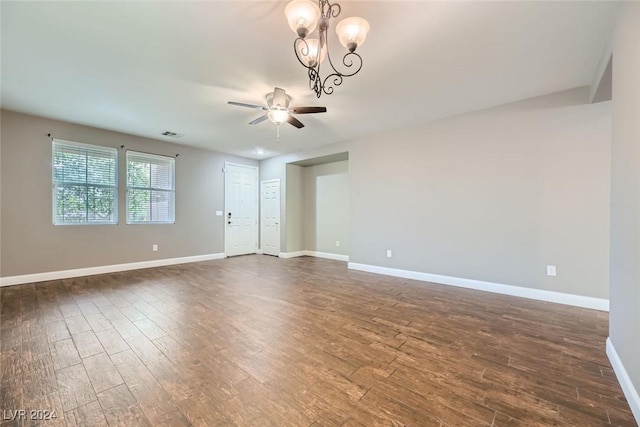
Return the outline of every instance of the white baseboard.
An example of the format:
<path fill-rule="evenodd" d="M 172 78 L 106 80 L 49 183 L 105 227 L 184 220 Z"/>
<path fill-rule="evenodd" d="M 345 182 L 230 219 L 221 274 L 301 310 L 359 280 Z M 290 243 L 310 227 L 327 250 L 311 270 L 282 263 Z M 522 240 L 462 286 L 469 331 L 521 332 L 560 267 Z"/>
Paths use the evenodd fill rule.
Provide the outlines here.
<path fill-rule="evenodd" d="M 112 265 L 57 271 L 5 277 L 0 278 L 0 286 L 7 286 L 30 283 L 54 280 L 109 273 L 172 265 L 204 261 L 222 259 L 226 257 L 224 253 L 211 254 L 176 258 L 146 261 Z"/>
<path fill-rule="evenodd" d="M 310 256 L 328 259 L 342 261 L 349 261 L 349 257 L 346 255 L 337 254 L 322 252 L 304 250 L 300 251 L 285 253 L 281 252 L 279 256 L 281 258 L 291 258 L 305 256 Z"/>
<path fill-rule="evenodd" d="M 258 248 L 256 253 L 262 255 L 260 254 L 264 254 L 263 249 L 260 248 L 259 250 Z"/>
<path fill-rule="evenodd" d="M 349 262 L 348 267 L 350 269 L 416 280 L 436 283 L 484 291 L 544 301 L 557 303 L 581 307 L 605 311 L 609 311 L 609 301 L 605 299 L 569 294 L 551 291 L 528 288 L 482 281 L 406 270 L 363 264 Z"/>
<path fill-rule="evenodd" d="M 311 256 L 328 259 L 348 262 L 349 260 L 349 256 L 347 255 L 336 254 L 323 252 L 311 251 L 304 251 L 307 256 Z"/>
<path fill-rule="evenodd" d="M 285 259 L 297 257 L 306 256 L 306 251 L 297 251 L 293 252 L 284 253 L 286 252 L 280 252 L 279 257 L 281 258 L 285 258 Z"/>
<path fill-rule="evenodd" d="M 637 389 L 634 386 L 611 340 L 609 336 L 606 341 L 606 352 L 618 380 L 637 423 L 640 425 L 640 396 Z"/>

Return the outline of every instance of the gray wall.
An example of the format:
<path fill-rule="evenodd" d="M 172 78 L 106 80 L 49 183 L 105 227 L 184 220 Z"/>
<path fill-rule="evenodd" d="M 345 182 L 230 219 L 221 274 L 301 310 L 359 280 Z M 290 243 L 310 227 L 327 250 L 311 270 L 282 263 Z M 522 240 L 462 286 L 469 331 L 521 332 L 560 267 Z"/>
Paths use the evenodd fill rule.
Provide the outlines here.
<path fill-rule="evenodd" d="M 215 216 L 215 210 L 224 210 L 224 177 L 222 170 L 225 161 L 253 165 L 257 165 L 256 161 L 139 137 L 6 111 L 2 111 L 1 124 L 2 155 L 1 162 L 1 249 L 3 277 L 36 273 L 150 260 L 220 253 L 224 252 L 223 235 L 223 218 Z M 52 211 L 51 142 L 48 133 L 56 138 L 93 144 L 130 149 L 166 155 L 180 154 L 176 161 L 176 223 L 171 225 L 127 225 L 125 217 L 125 174 L 124 150 L 119 150 L 119 221 L 117 225 L 52 226 Z M 151 252 L 152 244 L 159 244 L 159 252 Z"/>
<path fill-rule="evenodd" d="M 354 262 L 501 283 L 608 299 L 609 221 L 611 123 L 611 103 L 588 104 L 588 88 L 580 88 L 486 110 L 466 114 L 414 127 L 270 159 L 261 163 L 261 179 L 282 178 L 285 163 L 344 151 L 349 151 L 350 203 L 350 261 Z M 546 277 L 547 264 L 557 266 L 558 277 Z M 394 258 L 386 258 L 386 249 L 393 249 Z"/>
<path fill-rule="evenodd" d="M 613 126 L 611 204 L 610 338 L 628 373 L 635 387 L 636 391 L 640 392 L 640 312 L 640 44 L 640 4 L 629 2 L 622 6 L 614 33 L 613 46 Z"/>
<path fill-rule="evenodd" d="M 349 255 L 349 187 L 348 160 L 305 167 L 303 172 L 304 190 L 304 246 L 306 250 L 344 255 Z M 340 241 L 340 246 L 336 246 L 336 241 Z"/>
<path fill-rule="evenodd" d="M 285 200 L 285 216 L 283 221 L 282 217 L 280 222 L 284 221 L 285 226 L 280 229 L 286 230 L 286 245 L 283 246 L 287 252 L 294 252 L 304 250 L 304 185 L 303 181 L 304 177 L 302 167 L 288 164 L 286 167 L 286 184 L 285 197 L 280 198 Z"/>

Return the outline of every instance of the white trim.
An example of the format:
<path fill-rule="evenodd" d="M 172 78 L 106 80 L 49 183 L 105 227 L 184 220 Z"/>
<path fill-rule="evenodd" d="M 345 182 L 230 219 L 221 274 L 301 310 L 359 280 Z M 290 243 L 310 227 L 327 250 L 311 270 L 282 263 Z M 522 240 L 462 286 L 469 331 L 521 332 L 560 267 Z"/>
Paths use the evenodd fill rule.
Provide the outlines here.
<path fill-rule="evenodd" d="M 306 256 L 306 251 L 298 251 L 294 252 L 290 252 L 286 253 L 284 252 L 280 252 L 279 257 L 285 259 L 297 257 Z"/>
<path fill-rule="evenodd" d="M 606 353 L 618 380 L 637 423 L 640 425 L 640 396 L 633 384 L 609 336 L 606 341 Z"/>
<path fill-rule="evenodd" d="M 288 253 L 280 252 L 279 257 L 287 259 L 296 257 L 309 256 L 340 261 L 348 262 L 350 256 L 345 255 L 313 251 L 303 250 L 301 251 L 290 252 Z"/>
<path fill-rule="evenodd" d="M 110 265 L 57 271 L 5 277 L 0 278 L 0 286 L 7 286 L 30 283 L 62 279 L 85 276 L 117 272 L 157 267 L 180 264 L 204 261 L 221 259 L 225 258 L 225 254 L 221 253 L 165 259 Z"/>
<path fill-rule="evenodd" d="M 609 300 L 545 290 L 535 289 L 516 286 L 469 279 L 413 271 L 377 266 L 349 262 L 348 267 L 350 269 L 386 275 L 442 284 L 490 292 L 544 301 L 569 305 L 605 311 L 609 311 Z"/>
<path fill-rule="evenodd" d="M 311 256 L 328 259 L 347 262 L 349 261 L 349 256 L 347 255 L 336 254 L 323 252 L 309 251 L 304 251 L 307 256 Z"/>

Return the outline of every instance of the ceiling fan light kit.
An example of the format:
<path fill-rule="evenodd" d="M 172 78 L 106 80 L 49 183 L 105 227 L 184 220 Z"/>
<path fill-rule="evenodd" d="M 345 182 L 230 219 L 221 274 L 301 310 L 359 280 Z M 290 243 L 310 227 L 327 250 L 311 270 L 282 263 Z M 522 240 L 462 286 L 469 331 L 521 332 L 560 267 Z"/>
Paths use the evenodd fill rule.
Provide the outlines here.
<path fill-rule="evenodd" d="M 273 123 L 277 125 L 279 125 L 287 121 L 288 117 L 289 117 L 289 113 L 286 109 L 276 108 L 271 110 L 270 110 L 267 115 L 269 120 Z"/>
<path fill-rule="evenodd" d="M 290 27 L 297 37 L 294 43 L 294 52 L 299 62 L 307 69 L 309 80 L 309 86 L 319 99 L 323 93 L 329 95 L 333 93 L 334 87 L 342 84 L 344 78 L 357 74 L 361 69 L 363 64 L 361 56 L 356 51 L 357 47 L 363 44 L 369 31 L 369 23 L 361 17 L 348 17 L 338 23 L 336 30 L 340 43 L 349 50 L 342 58 L 343 71 L 339 71 L 332 61 L 328 45 L 327 33 L 330 26 L 330 20 L 339 16 L 341 12 L 341 6 L 337 3 L 331 3 L 327 0 L 293 0 L 285 7 L 285 15 Z M 329 74 L 322 78 L 320 67 L 325 59 L 328 59 Z M 306 38 L 315 30 L 318 26 L 318 38 Z"/>

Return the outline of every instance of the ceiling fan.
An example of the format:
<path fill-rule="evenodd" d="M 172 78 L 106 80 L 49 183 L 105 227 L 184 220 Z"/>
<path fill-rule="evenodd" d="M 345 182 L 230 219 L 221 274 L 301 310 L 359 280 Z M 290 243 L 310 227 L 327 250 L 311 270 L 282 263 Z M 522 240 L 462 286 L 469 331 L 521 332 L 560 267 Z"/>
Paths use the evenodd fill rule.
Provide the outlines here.
<path fill-rule="evenodd" d="M 249 108 L 266 111 L 266 114 L 255 119 L 248 124 L 253 125 L 263 122 L 268 119 L 278 126 L 278 137 L 279 135 L 279 125 L 287 122 L 297 128 L 301 128 L 305 125 L 291 114 L 300 114 L 323 113 L 327 111 L 326 107 L 294 107 L 288 108 L 291 98 L 284 90 L 275 86 L 274 91 L 265 96 L 267 106 L 263 106 L 230 101 L 229 100 L 228 104 Z"/>

